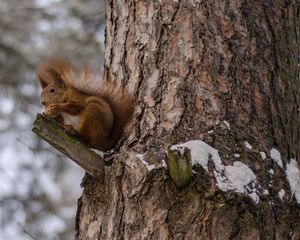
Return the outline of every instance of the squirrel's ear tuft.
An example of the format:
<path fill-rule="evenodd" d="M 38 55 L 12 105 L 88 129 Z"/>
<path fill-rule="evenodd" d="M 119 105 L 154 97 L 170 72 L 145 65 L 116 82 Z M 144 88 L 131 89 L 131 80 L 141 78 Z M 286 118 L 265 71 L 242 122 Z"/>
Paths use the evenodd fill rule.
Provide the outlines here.
<path fill-rule="evenodd" d="M 43 79 L 43 76 L 40 72 L 38 75 L 38 79 L 40 84 L 43 89 L 46 87 L 48 87 L 46 86 L 50 83 L 49 82 L 48 83 L 44 77 Z"/>
<path fill-rule="evenodd" d="M 52 77 L 53 77 L 53 81 L 62 88 L 65 88 L 66 87 L 62 76 L 61 74 L 55 71 L 51 71 Z"/>
<path fill-rule="evenodd" d="M 38 79 L 42 88 L 44 88 L 49 84 L 54 82 L 58 84 L 62 87 L 66 86 L 65 85 L 66 78 L 71 74 L 72 70 L 70 65 L 66 62 L 62 60 L 58 59 L 50 59 L 49 61 L 41 65 L 38 70 Z"/>
<path fill-rule="evenodd" d="M 38 72 L 38 79 L 42 88 L 44 89 L 46 87 L 51 83 L 55 83 L 54 82 L 60 85 L 63 81 L 61 75 L 54 69 L 50 67 L 42 69 Z"/>

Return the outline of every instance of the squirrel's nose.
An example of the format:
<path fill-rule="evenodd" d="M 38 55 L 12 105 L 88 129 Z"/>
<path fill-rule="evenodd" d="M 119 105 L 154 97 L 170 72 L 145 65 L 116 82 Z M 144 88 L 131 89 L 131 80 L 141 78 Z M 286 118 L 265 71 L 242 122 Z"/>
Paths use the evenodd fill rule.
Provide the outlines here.
<path fill-rule="evenodd" d="M 41 101 L 41 104 L 44 105 L 47 103 L 45 101 Z"/>

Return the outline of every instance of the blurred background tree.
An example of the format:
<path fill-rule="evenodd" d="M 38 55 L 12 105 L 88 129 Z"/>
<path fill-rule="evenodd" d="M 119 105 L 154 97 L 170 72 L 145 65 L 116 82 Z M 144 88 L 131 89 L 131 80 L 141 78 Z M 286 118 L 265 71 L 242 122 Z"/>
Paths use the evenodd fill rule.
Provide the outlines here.
<path fill-rule="evenodd" d="M 41 61 L 54 56 L 66 58 L 70 60 L 77 69 L 84 63 L 89 62 L 101 67 L 103 62 L 104 22 L 105 5 L 103 0 L 9 0 L 11 1 L 0 1 L 0 134 L 0 239 L 74 239 L 74 222 L 76 210 L 77 198 L 81 195 L 80 183 L 83 173 L 79 168 L 68 161 L 39 139 L 31 131 L 32 123 L 37 112 L 42 112 L 42 107 L 38 101 L 40 89 L 37 83 L 35 74 L 37 66 Z"/>

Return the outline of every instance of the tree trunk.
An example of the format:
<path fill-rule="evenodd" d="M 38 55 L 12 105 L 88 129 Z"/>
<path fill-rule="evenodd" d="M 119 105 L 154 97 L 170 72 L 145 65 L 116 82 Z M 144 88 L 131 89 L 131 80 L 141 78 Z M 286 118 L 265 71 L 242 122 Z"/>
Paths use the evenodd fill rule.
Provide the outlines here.
<path fill-rule="evenodd" d="M 300 151 L 300 88 L 299 71 L 300 15 L 299 2 L 276 0 L 246 1 L 205 1 L 191 0 L 141 1 L 107 0 L 106 11 L 106 41 L 105 62 L 110 75 L 123 85 L 134 97 L 137 104 L 135 118 L 127 140 L 115 156 L 112 165 L 105 167 L 105 184 L 88 177 L 84 181 L 84 192 L 79 200 L 76 223 L 77 239 L 276 239 L 300 239 L 300 175 L 299 171 Z M 200 158 L 207 154 L 207 163 L 194 164 L 195 156 L 192 148 L 193 176 L 187 186 L 179 188 L 170 176 L 165 160 L 170 165 L 167 155 L 169 146 L 190 141 L 197 140 L 196 145 L 204 148 Z M 240 183 L 247 176 L 251 179 Z"/>

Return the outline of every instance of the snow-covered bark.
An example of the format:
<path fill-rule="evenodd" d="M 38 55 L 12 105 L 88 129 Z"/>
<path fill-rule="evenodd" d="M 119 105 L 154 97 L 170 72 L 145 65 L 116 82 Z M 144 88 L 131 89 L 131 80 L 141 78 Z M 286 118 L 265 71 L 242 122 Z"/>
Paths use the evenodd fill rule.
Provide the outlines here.
<path fill-rule="evenodd" d="M 115 157 L 112 165 L 107 167 L 105 183 L 101 184 L 89 178 L 85 181 L 83 195 L 79 201 L 77 223 L 77 239 L 279 239 L 300 239 L 299 190 L 300 127 L 299 116 L 300 95 L 299 82 L 299 5 L 293 2 L 267 1 L 119 1 L 107 0 L 105 61 L 110 74 L 121 83 L 135 97 L 137 104 L 136 114 L 128 139 Z M 181 155 L 183 147 L 189 148 L 193 167 L 191 180 L 185 188 L 178 190 L 171 178 L 166 167 L 167 151 L 170 147 Z"/>

